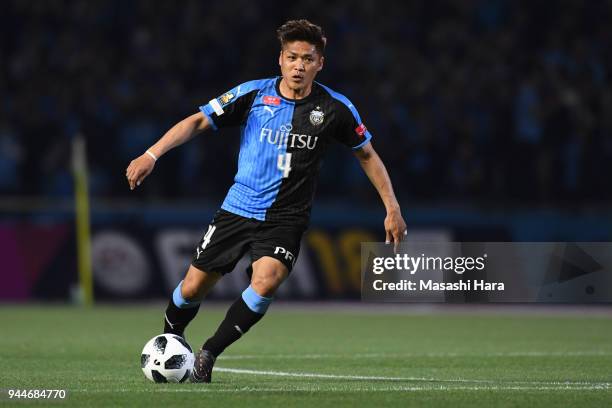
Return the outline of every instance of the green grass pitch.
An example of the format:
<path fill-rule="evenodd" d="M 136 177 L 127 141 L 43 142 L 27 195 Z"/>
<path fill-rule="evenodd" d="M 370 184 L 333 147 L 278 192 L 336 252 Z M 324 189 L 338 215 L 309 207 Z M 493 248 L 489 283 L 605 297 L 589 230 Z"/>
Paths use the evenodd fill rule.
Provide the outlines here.
<path fill-rule="evenodd" d="M 265 318 L 217 361 L 212 384 L 153 384 L 145 379 L 139 365 L 141 349 L 147 340 L 160 332 L 164 306 L 101 306 L 89 309 L 53 306 L 0 306 L 0 406 L 51 406 L 200 407 L 341 406 L 489 407 L 494 406 L 543 407 L 612 406 L 612 320 L 610 316 L 569 315 L 517 314 L 465 313 L 435 314 L 370 312 L 363 308 L 355 310 L 292 308 L 274 304 Z M 213 332 L 225 312 L 223 305 L 205 305 L 187 332 L 187 340 L 195 349 Z M 67 398 L 61 401 L 9 400 L 7 389 L 43 389 L 67 389 Z"/>

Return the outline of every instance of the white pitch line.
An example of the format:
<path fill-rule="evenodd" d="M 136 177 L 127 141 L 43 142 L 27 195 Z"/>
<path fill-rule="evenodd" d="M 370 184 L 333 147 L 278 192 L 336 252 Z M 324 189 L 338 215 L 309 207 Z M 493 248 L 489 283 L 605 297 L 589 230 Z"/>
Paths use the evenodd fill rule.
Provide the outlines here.
<path fill-rule="evenodd" d="M 215 367 L 213 371 L 242 374 L 288 377 L 309 378 L 342 379 L 353 380 L 395 381 L 441 382 L 444 383 L 470 383 L 493 384 L 493 387 L 501 381 L 490 380 L 471 379 L 442 379 L 419 377 L 397 377 L 375 376 L 351 375 L 322 374 L 318 373 L 290 372 L 230 368 L 221 367 Z M 582 387 L 591 386 L 602 387 L 606 389 L 610 387 L 611 384 L 607 382 L 597 382 L 593 383 L 589 382 L 557 381 L 502 381 L 512 385 L 525 384 L 530 385 L 566 387 L 571 386 Z"/>
<path fill-rule="evenodd" d="M 223 355 L 218 358 L 221 360 L 236 360 L 259 359 L 328 359 L 333 358 L 350 359 L 373 358 L 405 358 L 428 357 L 438 358 L 459 357 L 561 357 L 605 356 L 612 356 L 612 351 L 569 351 L 565 352 L 561 351 L 556 352 L 538 351 L 520 351 L 518 352 L 503 352 L 481 353 L 459 353 L 451 352 L 429 353 L 358 353 L 349 355 L 343 354 L 256 354 L 234 355 Z"/>
<path fill-rule="evenodd" d="M 314 373 L 271 371 L 217 367 L 216 367 L 215 366 L 214 371 L 241 374 L 261 375 L 287 377 L 312 378 L 338 379 L 359 380 L 392 381 L 439 381 L 430 378 L 412 377 L 397 377 L 375 376 L 349 375 L 324 374 Z M 463 380 L 442 380 L 440 381 L 461 382 L 466 382 Z M 468 382 L 480 382 L 489 383 L 492 381 L 478 380 Z"/>

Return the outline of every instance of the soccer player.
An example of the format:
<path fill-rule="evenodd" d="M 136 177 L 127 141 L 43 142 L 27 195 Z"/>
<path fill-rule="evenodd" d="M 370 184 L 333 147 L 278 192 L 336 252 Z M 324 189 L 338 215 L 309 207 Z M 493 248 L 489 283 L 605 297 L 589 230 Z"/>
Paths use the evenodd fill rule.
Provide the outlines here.
<path fill-rule="evenodd" d="M 406 227 L 387 172 L 384 165 L 372 146 L 370 133 L 362 122 L 355 106 L 344 96 L 313 80 L 323 66 L 326 40 L 320 27 L 305 20 L 286 21 L 277 31 L 281 48 L 278 60 L 282 76 L 243 83 L 200 107 L 198 112 L 179 122 L 143 154 L 129 164 L 126 174 L 131 190 L 140 185 L 153 169 L 156 161 L 168 151 L 206 130 L 229 126 L 241 126 L 241 140 L 237 175 L 221 207 L 215 215 L 195 250 L 191 264 L 184 278 L 175 289 L 165 312 L 164 332 L 182 336 L 187 325 L 197 314 L 201 301 L 223 275 L 231 271 L 245 253 L 250 252 L 252 263 L 249 269 L 251 284 L 231 306 L 217 330 L 196 354 L 195 366 L 191 376 L 192 382 L 210 382 L 215 359 L 231 344 L 242 336 L 264 316 L 278 287 L 287 278 L 298 256 L 301 238 L 308 224 L 316 180 L 323 154 L 331 143 L 339 142 L 351 148 L 382 199 L 387 212 L 384 222 L 387 242 L 397 245 L 406 233 Z"/>

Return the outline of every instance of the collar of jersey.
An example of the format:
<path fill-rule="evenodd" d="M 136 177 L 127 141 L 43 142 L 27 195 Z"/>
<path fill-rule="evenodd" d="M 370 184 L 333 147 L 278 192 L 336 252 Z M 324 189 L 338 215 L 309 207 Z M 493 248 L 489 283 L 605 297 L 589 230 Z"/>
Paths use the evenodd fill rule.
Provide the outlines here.
<path fill-rule="evenodd" d="M 316 82 L 313 81 L 313 82 L 310 94 L 306 97 L 301 99 L 291 99 L 286 97 L 281 94 L 280 89 L 280 81 L 282 80 L 282 76 L 278 76 L 275 82 L 275 90 L 278 96 L 284 100 L 295 104 L 301 104 L 311 100 L 315 93 Z"/>

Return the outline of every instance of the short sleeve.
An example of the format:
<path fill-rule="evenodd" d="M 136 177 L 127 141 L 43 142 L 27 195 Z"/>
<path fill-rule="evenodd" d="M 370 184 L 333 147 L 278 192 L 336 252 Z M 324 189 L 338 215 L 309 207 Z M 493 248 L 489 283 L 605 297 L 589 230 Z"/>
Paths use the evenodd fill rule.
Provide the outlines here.
<path fill-rule="evenodd" d="M 199 107 L 200 111 L 207 117 L 212 127 L 216 130 L 223 127 L 241 125 L 246 121 L 258 89 L 253 87 L 251 83 L 245 83 L 231 89 L 220 96 L 211 100 L 206 104 Z"/>
<path fill-rule="evenodd" d="M 371 140 L 372 136 L 362 121 L 355 107 L 348 99 L 344 98 L 344 100 L 337 100 L 338 118 L 338 122 L 335 134 L 335 139 L 346 146 L 356 150 L 366 145 Z"/>

